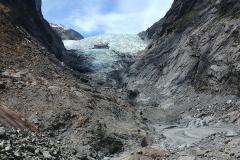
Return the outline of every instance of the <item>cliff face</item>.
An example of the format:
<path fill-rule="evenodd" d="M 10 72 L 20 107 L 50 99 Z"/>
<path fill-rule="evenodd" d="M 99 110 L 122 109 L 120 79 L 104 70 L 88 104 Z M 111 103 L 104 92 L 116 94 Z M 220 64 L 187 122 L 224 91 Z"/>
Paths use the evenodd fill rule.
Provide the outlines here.
<path fill-rule="evenodd" d="M 41 17 L 42 18 L 41 8 L 42 6 L 42 0 L 35 0 L 35 2 L 36 10 L 40 18 Z"/>
<path fill-rule="evenodd" d="M 55 24 L 50 24 L 50 25 L 56 33 L 60 36 L 62 40 L 80 40 L 85 38 L 80 34 L 74 30 L 69 28 L 64 27 L 66 26 Z"/>
<path fill-rule="evenodd" d="M 36 125 L 40 132 L 50 137 L 54 140 L 60 141 L 62 146 L 66 146 L 88 154 L 95 158 L 100 158 L 104 155 L 115 154 L 129 148 L 137 146 L 141 146 L 141 142 L 146 140 L 151 134 L 147 132 L 147 127 L 134 107 L 114 95 L 110 89 L 105 92 L 89 86 L 92 81 L 85 76 L 78 73 L 65 66 L 60 60 L 66 60 L 65 54 L 66 50 L 63 46 L 61 39 L 55 33 L 50 26 L 38 13 L 35 5 L 37 1 L 19 0 L 0 0 L 0 52 L 1 56 L 0 61 L 0 108 L 9 107 L 23 116 L 27 118 Z M 0 118 L 0 124 L 2 119 L 2 114 Z"/>
<path fill-rule="evenodd" d="M 126 82 L 129 90 L 137 90 L 139 93 L 135 100 L 141 104 L 159 107 L 172 114 L 182 113 L 186 108 L 194 106 L 194 113 L 201 115 L 201 113 L 197 113 L 196 108 L 205 110 L 209 105 L 216 106 L 216 110 L 201 111 L 206 115 L 217 114 L 228 100 L 233 100 L 235 104 L 239 101 L 240 85 L 239 72 L 240 62 L 239 58 L 240 54 L 240 36 L 239 32 L 240 16 L 239 8 L 240 2 L 237 0 L 223 0 L 219 1 L 205 0 L 198 0 L 194 1 L 188 0 L 175 0 L 171 8 L 167 13 L 165 17 L 144 32 L 140 33 L 140 36 L 145 39 L 151 39 L 151 43 L 147 48 L 144 55 L 132 66 L 126 77 Z"/>
<path fill-rule="evenodd" d="M 66 53 L 67 53 L 60 38 L 59 37 L 51 28 L 46 20 L 44 20 L 41 11 L 41 0 L 28 1 L 12 0 L 2 0 L 2 3 L 6 4 L 8 6 L 11 11 L 11 20 L 14 25 L 24 28 L 29 33 L 37 39 L 48 48 L 49 51 L 55 54 L 55 56 L 66 63 L 71 59 Z"/>

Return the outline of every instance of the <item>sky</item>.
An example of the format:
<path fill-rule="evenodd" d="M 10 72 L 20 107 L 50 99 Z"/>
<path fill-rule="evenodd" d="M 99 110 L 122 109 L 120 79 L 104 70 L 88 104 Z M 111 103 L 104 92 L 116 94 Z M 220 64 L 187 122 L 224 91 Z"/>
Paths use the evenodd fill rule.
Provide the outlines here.
<path fill-rule="evenodd" d="M 51 23 L 57 24 L 61 24 L 69 28 L 71 28 L 77 31 L 85 37 L 88 37 L 100 34 L 110 33 L 125 34 L 136 34 L 147 29 L 148 28 L 163 17 L 170 8 L 174 0 L 42 0 L 42 9 L 43 15 L 46 20 Z"/>

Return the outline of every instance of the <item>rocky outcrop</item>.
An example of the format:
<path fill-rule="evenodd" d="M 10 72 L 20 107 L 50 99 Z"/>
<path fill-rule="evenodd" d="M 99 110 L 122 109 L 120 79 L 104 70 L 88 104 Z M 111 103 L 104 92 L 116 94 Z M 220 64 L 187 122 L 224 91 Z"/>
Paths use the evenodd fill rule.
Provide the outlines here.
<path fill-rule="evenodd" d="M 155 106 L 165 110 L 165 113 L 173 115 L 173 117 L 180 116 L 181 117 L 179 113 L 184 113 L 189 106 L 192 110 L 193 116 L 211 115 L 212 114 L 217 116 L 218 113 L 222 113 L 221 108 L 226 106 L 226 101 L 231 100 L 238 103 L 239 87 L 240 82 L 238 74 L 239 70 L 239 58 L 240 52 L 239 33 L 240 29 L 239 26 L 240 22 L 239 15 L 239 1 L 233 0 L 212 1 L 208 0 L 205 1 L 175 0 L 171 8 L 167 13 L 165 17 L 144 32 L 139 35 L 144 39 L 150 39 L 152 41 L 146 49 L 144 55 L 131 66 L 130 70 L 125 78 L 125 82 L 129 90 L 137 90 L 139 93 L 135 100 L 141 105 L 146 105 Z M 215 106 L 215 112 L 202 113 L 203 108 L 211 109 L 207 106 Z M 156 114 L 156 121 L 160 116 Z M 153 117 L 154 113 L 148 113 Z M 171 115 L 166 117 L 171 119 Z"/>
<path fill-rule="evenodd" d="M 176 127 L 176 131 L 189 126 L 193 132 L 194 127 L 205 128 L 210 132 L 210 126 L 217 126 L 217 129 L 223 129 L 225 126 L 230 127 L 225 131 L 219 131 L 203 138 L 202 140 L 195 143 L 186 143 L 182 145 L 173 145 L 177 152 L 165 159 L 204 159 L 208 158 L 225 159 L 239 159 L 239 152 L 237 148 L 232 149 L 233 144 L 238 144 L 239 132 L 239 110 L 238 108 L 240 100 L 239 95 L 239 62 L 240 49 L 239 36 L 240 14 L 239 10 L 240 2 L 236 0 L 205 1 L 175 0 L 171 8 L 164 18 L 145 31 L 138 34 L 144 39 L 149 39 L 151 42 L 143 53 L 142 57 L 135 62 L 130 68 L 128 74 L 123 78 L 128 90 L 132 90 L 139 94 L 134 97 L 137 105 L 143 116 L 153 123 L 160 124 L 161 127 L 167 124 L 171 126 L 180 125 L 185 118 L 185 125 L 180 127 Z M 166 150 L 175 150 L 169 147 L 174 140 L 174 136 L 169 136 L 174 129 L 166 129 L 164 135 L 167 137 Z M 181 141 L 186 137 L 191 135 L 195 136 L 206 131 L 200 131 L 190 135 L 183 131 L 175 132 L 174 135 L 182 134 Z M 237 131 L 229 131 L 233 129 L 237 129 Z M 158 124 L 155 129 L 160 128 Z"/>
<path fill-rule="evenodd" d="M 36 0 L 35 2 L 36 8 L 37 14 L 38 12 L 39 17 L 42 17 L 41 9 L 42 5 L 42 0 Z"/>
<path fill-rule="evenodd" d="M 61 40 L 58 35 L 54 32 L 47 21 L 43 19 L 43 17 L 40 8 L 41 10 L 41 0 L 35 0 L 30 2 L 28 1 L 24 1 L 16 0 L 18 1 L 8 0 L 3 0 L 2 3 L 6 4 L 9 8 L 11 10 L 10 13 L 12 18 L 11 21 L 13 22 L 15 26 L 18 26 L 23 28 L 30 34 L 40 41 L 44 46 L 46 46 L 49 51 L 53 53 L 57 58 L 66 63 L 68 63 L 70 59 L 73 59 L 67 55 L 67 52 Z"/>
<path fill-rule="evenodd" d="M 62 25 L 54 24 L 50 24 L 50 25 L 56 33 L 60 36 L 62 40 L 80 40 L 85 38 L 80 34 L 74 30 L 66 27 Z"/>

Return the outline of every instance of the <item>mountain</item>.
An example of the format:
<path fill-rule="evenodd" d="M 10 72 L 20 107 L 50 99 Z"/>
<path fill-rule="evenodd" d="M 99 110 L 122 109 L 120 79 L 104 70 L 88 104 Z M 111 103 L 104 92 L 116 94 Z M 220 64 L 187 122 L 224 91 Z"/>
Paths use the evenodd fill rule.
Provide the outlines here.
<path fill-rule="evenodd" d="M 209 0 L 175 0 L 171 8 L 163 18 L 144 31 L 136 35 L 102 35 L 77 41 L 68 40 L 63 43 L 59 36 L 42 16 L 40 8 L 41 0 L 0 0 L 0 6 L 1 28 L 0 37 L 0 123 L 5 127 L 0 126 L 0 157 L 18 158 L 19 152 L 23 153 L 24 158 L 31 156 L 35 158 L 50 158 L 109 159 L 216 159 L 239 159 L 240 141 L 239 81 L 240 27 L 240 0 L 221 0 L 217 1 Z M 3 127 L 28 128 L 40 134 L 40 139 L 28 132 L 7 129 Z M 108 66 L 104 69 L 103 59 L 107 59 Z M 57 149 L 58 145 L 69 150 Z M 115 64 L 125 64 L 115 68 Z M 118 62 L 122 59 L 128 62 Z M 124 43 L 119 42 L 122 37 Z M 47 137 L 52 140 L 43 139 Z"/>
<path fill-rule="evenodd" d="M 195 109 L 202 108 L 205 110 L 207 106 L 213 106 L 217 103 L 216 111 L 213 113 L 217 118 L 218 113 L 222 113 L 221 109 L 229 99 L 237 103 L 239 100 L 239 79 L 238 75 L 239 67 L 239 60 L 238 58 L 240 45 L 239 42 L 239 13 L 238 9 L 239 1 L 201 1 L 175 0 L 171 9 L 167 12 L 166 16 L 140 35 L 145 39 L 151 39 L 152 41 L 148 46 L 143 56 L 136 61 L 131 67 L 127 75 L 126 82 L 130 90 L 138 90 L 139 94 L 137 101 L 141 104 L 155 105 L 163 108 L 167 110 L 179 111 L 184 110 L 191 105 Z M 206 116 L 213 114 L 206 111 L 202 111 Z M 229 110 L 224 112 L 230 112 Z"/>
<path fill-rule="evenodd" d="M 1 19 L 0 24 L 1 28 L 0 37 L 0 51 L 1 55 L 0 62 L 0 104 L 1 108 L 10 108 L 14 111 L 8 114 L 19 113 L 24 121 L 26 119 L 37 127 L 41 134 L 51 138 L 54 142 L 75 150 L 80 153 L 84 153 L 94 158 L 117 154 L 132 147 L 146 145 L 145 141 L 152 138 L 152 131 L 148 131 L 148 127 L 140 115 L 133 106 L 126 102 L 120 97 L 116 97 L 112 89 L 101 90 L 101 88 L 93 87 L 90 85 L 101 86 L 84 75 L 65 66 L 75 58 L 69 56 L 59 36 L 53 30 L 37 9 L 35 0 L 30 1 L 24 0 L 0 0 L 0 15 Z M 6 116 L 0 115 L 0 123 L 5 124 L 5 128 L 22 122 L 18 120 L 11 125 L 5 123 L 11 123 L 8 117 L 14 117 L 14 115 L 10 116 Z M 11 147 L 16 149 L 11 152 L 17 152 L 17 147 Z M 9 152 L 1 152 L 0 155 L 4 154 Z M 56 158 L 57 155 L 51 155 Z M 48 145 L 47 148 L 52 148 Z"/>
<path fill-rule="evenodd" d="M 66 27 L 62 25 L 54 24 L 51 23 L 50 25 L 57 34 L 60 35 L 61 39 L 64 40 L 80 40 L 85 38 L 80 34 L 74 30 Z"/>
<path fill-rule="evenodd" d="M 223 131 L 224 127 L 229 126 L 229 130 L 239 125 L 239 105 L 240 101 L 239 96 L 239 65 L 240 45 L 239 41 L 240 37 L 240 30 L 239 26 L 240 20 L 240 1 L 236 0 L 224 0 L 216 1 L 208 0 L 204 1 L 200 0 L 175 0 L 171 8 L 163 18 L 154 24 L 144 32 L 138 33 L 142 38 L 151 41 L 141 57 L 137 59 L 123 78 L 126 88 L 135 92 L 135 100 L 138 106 L 140 106 L 144 116 L 153 123 L 164 125 L 173 125 L 186 127 L 191 121 L 198 127 L 198 120 L 204 121 L 210 128 L 216 126 L 222 129 L 223 134 L 217 136 L 224 137 L 227 133 Z M 200 143 L 196 146 L 201 146 L 215 157 L 220 159 L 224 159 L 216 150 L 221 147 L 228 148 L 223 145 L 215 145 L 219 139 L 210 133 L 214 140 L 204 140 L 204 143 Z M 189 142 L 186 141 L 179 146 L 179 140 L 174 146 L 179 150 L 190 149 L 188 158 L 202 157 L 195 154 L 199 150 L 186 147 Z M 176 129 L 175 135 L 181 132 L 194 135 L 201 135 L 201 130 L 195 133 L 182 129 L 182 131 Z M 173 142 L 169 140 L 165 145 L 166 149 Z M 182 159 L 187 159 L 187 156 L 182 156 Z M 164 136 L 170 136 L 169 132 Z M 235 159 L 234 155 L 231 159 Z M 206 154 L 207 158 L 210 155 Z M 193 139 L 198 137 L 192 137 Z"/>

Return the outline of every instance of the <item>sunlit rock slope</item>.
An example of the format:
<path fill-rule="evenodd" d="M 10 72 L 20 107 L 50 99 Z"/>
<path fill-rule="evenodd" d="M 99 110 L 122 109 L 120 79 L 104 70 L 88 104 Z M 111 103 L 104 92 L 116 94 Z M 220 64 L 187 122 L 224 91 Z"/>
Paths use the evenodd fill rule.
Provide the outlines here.
<path fill-rule="evenodd" d="M 55 32 L 60 36 L 62 40 L 80 40 L 85 38 L 80 34 L 74 30 L 66 27 L 62 25 L 57 24 L 53 24 L 51 23 L 50 25 Z"/>

